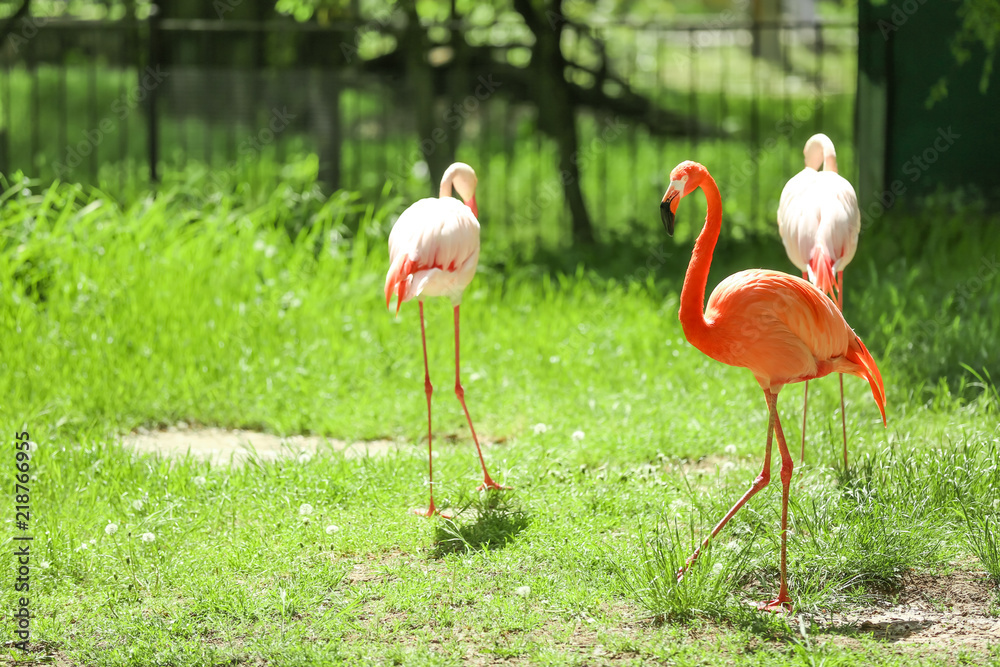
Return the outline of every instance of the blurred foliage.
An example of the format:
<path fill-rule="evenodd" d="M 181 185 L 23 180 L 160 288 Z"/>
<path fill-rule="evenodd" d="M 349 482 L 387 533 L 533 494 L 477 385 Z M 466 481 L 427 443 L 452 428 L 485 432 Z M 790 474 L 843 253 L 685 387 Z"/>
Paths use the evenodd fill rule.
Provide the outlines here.
<path fill-rule="evenodd" d="M 980 47 L 985 50 L 979 84 L 980 93 L 986 94 L 993 71 L 993 65 L 1000 33 L 1000 0 L 957 0 L 955 4 L 960 27 L 951 40 L 951 50 L 958 64 L 963 65 L 973 58 L 973 49 Z M 926 105 L 931 107 L 948 96 L 948 77 L 941 77 L 932 87 Z M 889 5 L 889 0 L 871 0 L 872 5 L 881 6 Z"/>
<path fill-rule="evenodd" d="M 658 2 L 651 0 L 608 0 L 596 3 L 570 0 L 563 5 L 567 20 L 583 22 L 599 22 L 603 20 L 620 20 L 625 18 L 641 21 L 669 18 L 679 14 L 700 14 L 733 11 L 746 12 L 750 6 L 749 0 L 676 0 L 672 2 Z M 322 22 L 331 18 L 350 16 L 354 5 L 358 7 L 361 18 L 373 18 L 400 11 L 402 6 L 399 1 L 383 2 L 372 0 L 277 0 L 276 7 L 279 12 L 293 16 L 299 21 L 316 20 Z M 481 18 L 485 22 L 519 18 L 510 0 L 453 0 L 456 14 L 473 19 Z M 423 19 L 441 21 L 448 19 L 453 5 L 451 0 L 416 0 L 417 10 Z"/>
<path fill-rule="evenodd" d="M 952 44 L 953 53 L 960 64 L 964 63 L 971 58 L 971 46 L 977 44 L 985 48 L 986 52 L 980 80 L 980 90 L 983 94 L 987 91 L 993 68 L 993 63 L 1000 34 L 1000 0 L 963 0 L 958 12 L 961 20 L 961 27 Z"/>

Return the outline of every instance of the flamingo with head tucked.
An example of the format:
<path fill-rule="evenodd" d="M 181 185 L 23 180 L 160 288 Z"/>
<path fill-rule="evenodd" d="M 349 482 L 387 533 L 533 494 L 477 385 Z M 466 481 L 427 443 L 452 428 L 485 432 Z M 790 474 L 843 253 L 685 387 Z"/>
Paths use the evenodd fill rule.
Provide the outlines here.
<path fill-rule="evenodd" d="M 393 226 L 388 242 L 390 264 L 385 283 L 386 305 L 388 309 L 393 295 L 397 297 L 397 314 L 402 303 L 417 298 L 419 306 L 425 373 L 425 390 L 428 414 L 428 442 L 430 502 L 428 510 L 415 510 L 420 515 L 431 516 L 437 512 L 433 496 L 431 401 L 433 389 L 429 376 L 423 304 L 424 298 L 437 296 L 448 297 L 453 304 L 455 341 L 455 392 L 464 410 L 483 470 L 484 480 L 479 489 L 503 489 L 489 475 L 465 400 L 460 378 L 459 309 L 464 290 L 475 275 L 480 249 L 478 213 L 475 197 L 477 178 L 473 168 L 464 163 L 453 163 L 442 176 L 438 198 L 423 198 L 406 209 Z M 452 198 L 453 186 L 463 201 Z"/>
<path fill-rule="evenodd" d="M 704 307 L 704 295 L 714 249 L 719 236 L 722 217 L 721 196 L 715 181 L 703 165 L 685 160 L 671 172 L 671 181 L 661 203 L 661 217 L 668 233 L 672 235 L 678 202 L 700 186 L 707 197 L 707 218 L 695 245 L 682 289 L 679 316 L 686 338 L 703 353 L 724 363 L 749 369 L 763 390 L 769 413 L 768 429 L 763 470 L 745 494 L 719 522 L 677 575 L 679 581 L 709 542 L 753 495 L 769 484 L 772 435 L 776 434 L 782 461 L 781 473 L 782 489 L 780 579 L 778 597 L 760 604 L 759 609 L 777 612 L 791 610 L 786 573 L 788 501 L 793 462 L 785 442 L 776 406 L 778 393 L 784 385 L 821 377 L 833 372 L 854 374 L 867 380 L 885 423 L 885 392 L 877 365 L 859 337 L 854 333 L 833 301 L 804 279 L 771 270 L 746 270 L 727 277 L 717 286 Z"/>
<path fill-rule="evenodd" d="M 837 303 L 838 307 L 843 310 L 843 270 L 855 256 L 860 228 L 860 212 L 855 191 L 849 182 L 838 174 L 835 148 L 829 137 L 821 133 L 808 138 L 803 151 L 805 168 L 787 182 L 781 193 L 777 217 L 780 234 L 790 260 L 803 272 L 803 277 L 808 279 Z M 843 438 L 843 454 L 845 470 L 848 464 L 846 426 L 843 391 L 843 378 L 840 374 L 841 411 Z M 804 392 L 800 462 L 804 460 L 808 387 L 806 381 Z"/>

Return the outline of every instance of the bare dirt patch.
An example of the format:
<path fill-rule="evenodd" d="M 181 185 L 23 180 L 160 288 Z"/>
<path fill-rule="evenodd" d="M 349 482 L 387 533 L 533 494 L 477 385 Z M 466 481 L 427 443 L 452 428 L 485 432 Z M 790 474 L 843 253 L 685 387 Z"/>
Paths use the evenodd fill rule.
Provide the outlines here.
<path fill-rule="evenodd" d="M 912 574 L 906 576 L 895 604 L 881 608 L 869 608 L 836 615 L 825 624 L 829 631 L 847 636 L 865 635 L 903 645 L 933 649 L 956 647 L 985 650 L 991 645 L 1000 644 L 1000 617 L 990 616 L 990 606 L 996 589 L 986 578 L 985 573 L 958 571 L 946 575 Z"/>
<path fill-rule="evenodd" d="M 282 437 L 270 434 L 244 430 L 229 430 L 218 428 L 170 428 L 165 430 L 153 431 L 141 430 L 123 437 L 123 444 L 143 453 L 153 453 L 169 456 L 182 456 L 189 453 L 193 456 L 209 460 L 216 465 L 232 463 L 241 464 L 251 457 L 264 461 L 272 461 L 285 457 L 296 457 L 306 454 L 315 455 L 320 449 L 329 448 L 342 453 L 349 458 L 382 455 L 402 449 L 410 451 L 412 446 L 388 440 L 378 440 L 352 443 L 335 439 L 313 436 L 296 436 Z"/>

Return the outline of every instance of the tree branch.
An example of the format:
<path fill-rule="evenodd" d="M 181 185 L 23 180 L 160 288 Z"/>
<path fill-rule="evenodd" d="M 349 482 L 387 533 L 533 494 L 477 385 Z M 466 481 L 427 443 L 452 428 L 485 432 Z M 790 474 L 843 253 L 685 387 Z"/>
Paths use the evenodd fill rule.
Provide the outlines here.
<path fill-rule="evenodd" d="M 11 17 L 0 29 L 0 45 L 4 41 L 13 30 L 15 25 L 28 14 L 30 8 L 31 0 L 25 0 L 16 12 Z"/>

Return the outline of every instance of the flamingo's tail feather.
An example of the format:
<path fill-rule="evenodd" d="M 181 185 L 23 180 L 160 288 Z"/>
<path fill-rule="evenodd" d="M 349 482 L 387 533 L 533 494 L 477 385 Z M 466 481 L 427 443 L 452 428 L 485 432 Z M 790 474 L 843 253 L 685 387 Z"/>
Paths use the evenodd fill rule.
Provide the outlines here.
<path fill-rule="evenodd" d="M 389 308 L 393 293 L 397 295 L 397 302 L 396 313 L 398 314 L 401 305 L 405 298 L 411 275 L 416 271 L 416 262 L 413 262 L 406 253 L 401 253 L 392 263 L 387 274 L 385 285 L 386 307 Z"/>
<path fill-rule="evenodd" d="M 808 263 L 808 273 L 810 281 L 826 295 L 835 300 L 834 283 L 834 261 L 826 252 L 824 248 L 821 246 L 815 249 Z"/>
<path fill-rule="evenodd" d="M 879 370 L 873 358 L 860 338 L 856 337 L 858 348 L 851 348 L 846 355 L 847 359 L 861 368 L 855 373 L 868 381 L 874 398 L 880 410 L 884 425 L 887 424 L 885 411 L 886 397 L 883 381 Z"/>

